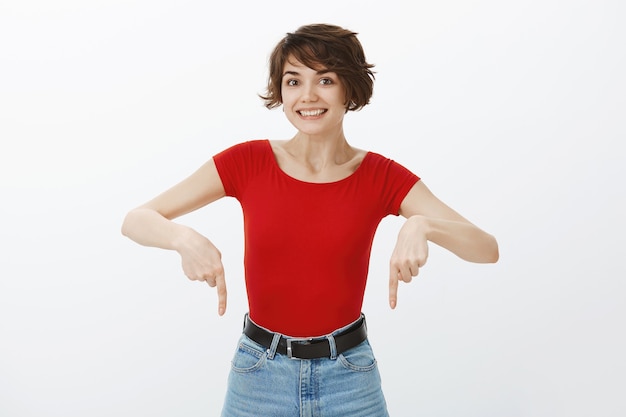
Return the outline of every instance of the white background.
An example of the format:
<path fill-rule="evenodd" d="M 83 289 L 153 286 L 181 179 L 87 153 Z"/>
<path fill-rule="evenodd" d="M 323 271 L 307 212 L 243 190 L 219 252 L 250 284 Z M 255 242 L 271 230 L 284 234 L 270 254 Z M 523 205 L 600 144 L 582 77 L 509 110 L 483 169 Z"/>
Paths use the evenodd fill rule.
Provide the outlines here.
<path fill-rule="evenodd" d="M 267 111 L 255 94 L 263 92 L 268 54 L 283 34 L 307 23 L 333 22 L 358 32 L 369 60 L 376 64 L 377 78 L 372 106 L 346 117 L 346 136 L 354 146 L 379 152 L 412 169 L 443 200 L 499 239 L 501 259 L 496 265 L 471 265 L 436 247 L 417 280 L 400 288 L 399 306 L 394 312 L 387 307 L 387 263 L 402 219 L 389 216 L 381 225 L 374 244 L 365 308 L 391 416 L 536 417 L 626 415 L 625 304 L 625 176 L 623 143 L 626 138 L 626 5 L 621 0 L 433 1 L 228 1 L 12 1 L 2 1 L 0 11 L 0 416 L 218 416 L 228 371 L 246 306 L 242 274 L 241 210 L 235 200 L 225 199 L 179 220 L 209 236 L 224 253 L 230 301 L 226 316 L 218 318 L 215 290 L 184 278 L 177 254 L 140 246 L 121 236 L 119 229 L 125 213 L 188 175 L 212 155 L 239 141 L 260 138 L 286 139 L 294 133 L 280 110 Z"/>

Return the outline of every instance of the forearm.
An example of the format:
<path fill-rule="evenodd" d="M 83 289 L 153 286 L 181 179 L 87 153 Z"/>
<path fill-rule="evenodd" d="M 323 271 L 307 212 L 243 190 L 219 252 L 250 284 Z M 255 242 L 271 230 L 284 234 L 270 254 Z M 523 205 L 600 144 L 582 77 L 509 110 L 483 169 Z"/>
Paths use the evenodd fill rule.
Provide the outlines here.
<path fill-rule="evenodd" d="M 493 236 L 485 232 L 471 223 L 461 221 L 440 219 L 416 215 L 407 219 L 405 226 L 409 233 L 424 233 L 426 239 L 450 251 L 466 261 L 481 263 L 492 263 L 497 261 L 499 256 L 497 241 Z"/>
<path fill-rule="evenodd" d="M 210 241 L 191 228 L 175 223 L 162 215 L 156 210 L 141 207 L 130 211 L 125 218 L 122 227 L 122 234 L 141 245 L 173 250 L 177 251 L 181 257 L 183 271 L 189 279 L 199 281 L 206 281 L 210 287 L 217 287 L 218 297 L 218 315 L 223 315 L 225 311 L 227 293 L 223 266 L 221 262 L 221 253 Z"/>
<path fill-rule="evenodd" d="M 125 218 L 122 227 L 122 234 L 139 244 L 145 246 L 174 250 L 179 250 L 180 246 L 186 239 L 187 237 L 195 232 L 188 227 L 178 224 L 166 218 L 155 210 L 144 208 L 138 208 L 129 212 Z"/>

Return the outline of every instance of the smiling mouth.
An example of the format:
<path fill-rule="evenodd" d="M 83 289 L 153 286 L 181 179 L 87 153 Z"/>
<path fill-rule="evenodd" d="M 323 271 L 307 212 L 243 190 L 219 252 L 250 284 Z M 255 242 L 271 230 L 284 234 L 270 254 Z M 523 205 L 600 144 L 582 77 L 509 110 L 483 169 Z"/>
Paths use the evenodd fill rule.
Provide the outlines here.
<path fill-rule="evenodd" d="M 328 110 L 324 109 L 317 109 L 313 110 L 301 110 L 297 111 L 297 113 L 304 117 L 310 117 L 319 116 L 326 112 Z"/>

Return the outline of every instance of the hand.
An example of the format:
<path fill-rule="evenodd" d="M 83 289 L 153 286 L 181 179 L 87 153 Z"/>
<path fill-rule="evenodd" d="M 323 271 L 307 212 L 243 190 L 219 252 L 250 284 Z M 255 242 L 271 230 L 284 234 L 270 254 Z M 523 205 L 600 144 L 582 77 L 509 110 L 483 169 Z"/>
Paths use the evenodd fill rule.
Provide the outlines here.
<path fill-rule="evenodd" d="M 389 291 L 389 302 L 392 309 L 396 308 L 397 302 L 398 283 L 402 281 L 407 283 L 411 282 L 413 277 L 418 275 L 420 268 L 426 263 L 428 256 L 428 241 L 426 235 L 427 223 L 425 218 L 421 216 L 413 216 L 408 219 L 400 230 L 395 248 L 392 254 L 390 262 Z"/>
<path fill-rule="evenodd" d="M 224 270 L 221 260 L 221 253 L 208 239 L 196 232 L 194 232 L 183 240 L 184 241 L 177 250 L 181 256 L 182 266 L 184 273 L 190 280 L 199 281 L 206 281 L 210 287 L 217 287 L 218 303 L 218 313 L 221 317 L 225 312 L 226 308 L 227 293 Z"/>

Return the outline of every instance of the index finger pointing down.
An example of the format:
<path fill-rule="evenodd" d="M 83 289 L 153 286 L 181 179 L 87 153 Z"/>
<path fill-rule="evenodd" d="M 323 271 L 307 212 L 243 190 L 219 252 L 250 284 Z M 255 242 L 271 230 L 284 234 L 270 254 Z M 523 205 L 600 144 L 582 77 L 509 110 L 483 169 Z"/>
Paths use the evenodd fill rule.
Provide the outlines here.
<path fill-rule="evenodd" d="M 399 281 L 397 274 L 399 273 L 394 274 L 393 272 L 390 273 L 389 282 L 389 303 L 391 308 L 395 310 L 397 303 L 398 281 Z"/>
<path fill-rule="evenodd" d="M 225 313 L 227 304 L 227 292 L 225 279 L 224 275 L 218 275 L 216 278 L 216 284 L 218 299 L 218 313 L 221 317 Z"/>

